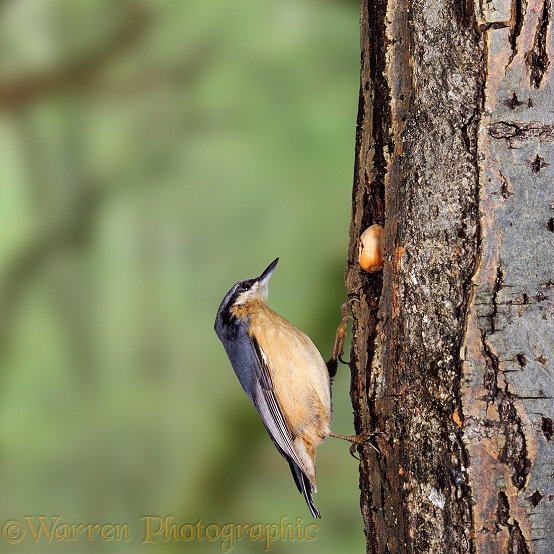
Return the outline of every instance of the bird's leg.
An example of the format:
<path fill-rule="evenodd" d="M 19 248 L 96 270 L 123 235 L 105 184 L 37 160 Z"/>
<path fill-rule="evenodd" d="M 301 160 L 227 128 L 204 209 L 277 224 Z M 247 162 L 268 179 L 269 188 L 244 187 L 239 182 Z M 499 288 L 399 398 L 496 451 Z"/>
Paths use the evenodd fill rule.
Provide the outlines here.
<path fill-rule="evenodd" d="M 376 446 L 370 440 L 375 436 L 382 433 L 378 432 L 370 433 L 363 433 L 355 435 L 347 436 L 334 433 L 330 432 L 328 436 L 348 441 L 352 443 L 349 450 L 350 454 L 354 457 L 360 459 L 354 454 L 357 446 L 360 444 L 368 443 L 379 455 L 381 453 Z"/>
<path fill-rule="evenodd" d="M 335 376 L 337 371 L 339 361 L 348 365 L 348 362 L 344 362 L 342 359 L 344 352 L 344 345 L 347 334 L 347 326 L 349 317 L 349 313 L 350 304 L 353 299 L 349 299 L 341 306 L 342 320 L 336 332 L 335 342 L 333 350 L 332 356 L 326 364 L 331 378 L 332 380 Z"/>

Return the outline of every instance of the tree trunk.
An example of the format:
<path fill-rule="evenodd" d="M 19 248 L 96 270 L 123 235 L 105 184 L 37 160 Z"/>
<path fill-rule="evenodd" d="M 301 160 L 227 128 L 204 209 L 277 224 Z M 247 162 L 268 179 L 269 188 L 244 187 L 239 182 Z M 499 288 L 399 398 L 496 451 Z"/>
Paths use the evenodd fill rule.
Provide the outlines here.
<path fill-rule="evenodd" d="M 369 553 L 554 553 L 553 475 L 554 269 L 554 121 L 554 95 L 549 62 L 552 55 L 551 0 L 415 0 L 362 0 L 361 23 L 362 60 L 352 217 L 346 282 L 353 312 L 352 367 L 352 397 L 357 432 L 381 431 L 375 439 L 379 454 L 368 445 L 359 447 L 361 504 Z M 384 272 L 369 274 L 358 266 L 358 246 L 360 234 L 374 222 L 384 225 Z"/>

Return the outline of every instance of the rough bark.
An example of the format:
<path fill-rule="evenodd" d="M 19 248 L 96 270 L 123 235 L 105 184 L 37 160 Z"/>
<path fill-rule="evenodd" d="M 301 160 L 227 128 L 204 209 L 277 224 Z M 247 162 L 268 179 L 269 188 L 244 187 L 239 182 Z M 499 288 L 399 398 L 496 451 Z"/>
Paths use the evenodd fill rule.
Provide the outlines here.
<path fill-rule="evenodd" d="M 554 552 L 553 521 L 552 449 L 554 330 L 554 199 L 552 164 L 554 98 L 550 70 L 552 52 L 550 0 L 498 0 L 479 3 L 466 0 L 361 0 L 361 80 L 350 245 L 346 281 L 353 311 L 352 370 L 352 398 L 357 432 L 381 431 L 376 440 L 380 455 L 368 446 L 359 447 L 361 502 L 369 553 L 479 553 Z M 372 222 L 385 225 L 385 265 L 382 274 L 367 274 L 357 265 L 358 237 Z"/>

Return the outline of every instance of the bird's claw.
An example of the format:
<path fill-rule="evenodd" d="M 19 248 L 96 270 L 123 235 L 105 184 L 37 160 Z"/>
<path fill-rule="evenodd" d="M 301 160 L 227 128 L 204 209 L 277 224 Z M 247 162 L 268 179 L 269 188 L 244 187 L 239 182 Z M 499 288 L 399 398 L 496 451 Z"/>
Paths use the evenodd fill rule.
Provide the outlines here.
<path fill-rule="evenodd" d="M 352 437 L 352 443 L 349 449 L 350 455 L 360 461 L 360 458 L 355 455 L 358 446 L 364 444 L 369 444 L 378 454 L 382 454 L 377 447 L 372 441 L 373 437 L 379 434 L 383 434 L 380 432 L 375 432 L 371 433 L 361 433 Z"/>
<path fill-rule="evenodd" d="M 360 457 L 357 455 L 356 454 L 356 450 L 359 443 L 353 442 L 350 446 L 349 451 L 350 455 L 357 460 L 360 461 Z"/>
<path fill-rule="evenodd" d="M 345 365 L 350 365 L 350 362 L 345 362 L 342 358 L 344 351 L 344 345 L 347 334 L 347 327 L 351 303 L 354 301 L 360 301 L 356 298 L 351 298 L 342 304 L 341 309 L 342 319 L 337 329 L 336 333 L 335 342 L 332 355 L 330 359 L 326 364 L 328 368 L 331 379 L 335 376 L 339 361 Z"/>

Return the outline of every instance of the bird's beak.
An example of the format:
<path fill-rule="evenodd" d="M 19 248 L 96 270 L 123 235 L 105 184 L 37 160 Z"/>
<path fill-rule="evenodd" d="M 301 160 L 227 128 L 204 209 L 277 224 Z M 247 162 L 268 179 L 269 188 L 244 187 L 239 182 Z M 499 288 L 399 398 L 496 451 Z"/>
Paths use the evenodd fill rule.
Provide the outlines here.
<path fill-rule="evenodd" d="M 270 278 L 273 272 L 274 271 L 279 260 L 279 258 L 276 258 L 264 271 L 258 279 L 258 281 L 262 287 L 266 288 Z"/>

